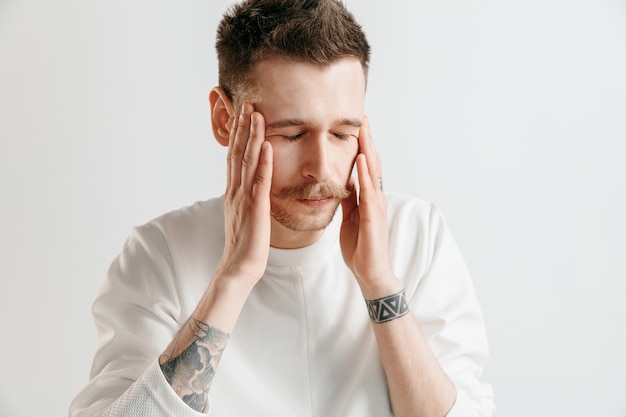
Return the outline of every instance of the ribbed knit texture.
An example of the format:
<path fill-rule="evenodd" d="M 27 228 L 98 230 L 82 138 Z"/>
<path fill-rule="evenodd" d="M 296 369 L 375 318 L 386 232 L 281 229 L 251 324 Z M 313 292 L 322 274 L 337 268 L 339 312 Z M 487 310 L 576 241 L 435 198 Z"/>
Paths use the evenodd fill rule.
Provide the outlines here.
<path fill-rule="evenodd" d="M 309 416 L 338 417 L 391 416 L 388 393 L 366 307 L 356 282 L 342 260 L 338 239 L 341 216 L 339 212 L 320 240 L 311 246 L 296 250 L 271 249 L 266 272 L 249 297 L 224 352 L 210 391 L 210 415 L 222 417 L 253 416 Z M 92 310 L 99 334 L 99 347 L 94 359 L 90 382 L 72 403 L 70 414 L 75 417 L 98 416 L 193 417 L 204 415 L 188 408 L 169 387 L 155 361 L 196 306 L 222 254 L 224 234 L 222 198 L 217 198 L 169 213 L 134 230 L 119 257 L 113 263 Z M 490 416 L 493 412 L 493 396 L 490 386 L 479 381 L 488 352 L 482 318 L 467 269 L 439 211 L 431 204 L 403 197 L 389 196 L 390 252 L 394 274 L 404 282 L 411 313 L 416 316 L 436 356 L 457 387 L 457 402 L 448 416 Z"/>

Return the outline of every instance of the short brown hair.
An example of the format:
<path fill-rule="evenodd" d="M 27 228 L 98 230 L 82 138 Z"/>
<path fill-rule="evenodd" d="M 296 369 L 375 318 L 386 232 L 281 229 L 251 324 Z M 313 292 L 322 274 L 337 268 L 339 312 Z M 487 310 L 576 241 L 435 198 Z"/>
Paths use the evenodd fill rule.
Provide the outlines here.
<path fill-rule="evenodd" d="M 278 56 L 325 66 L 343 57 L 352 56 L 360 60 L 366 75 L 369 63 L 370 47 L 362 28 L 339 0 L 245 0 L 231 7 L 224 15 L 218 27 L 216 44 L 219 66 L 219 84 L 231 100 L 237 101 L 241 92 L 250 86 L 248 75 L 253 66 L 265 57 Z"/>

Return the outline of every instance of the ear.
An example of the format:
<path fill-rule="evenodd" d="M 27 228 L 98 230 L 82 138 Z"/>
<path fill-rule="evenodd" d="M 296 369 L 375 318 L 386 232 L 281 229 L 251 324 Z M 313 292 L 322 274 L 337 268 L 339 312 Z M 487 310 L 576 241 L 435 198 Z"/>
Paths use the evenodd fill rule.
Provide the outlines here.
<path fill-rule="evenodd" d="M 211 112 L 211 120 L 213 133 L 218 143 L 227 147 L 229 143 L 229 135 L 232 121 L 236 116 L 233 106 L 225 91 L 219 87 L 213 88 L 209 94 L 209 100 Z"/>

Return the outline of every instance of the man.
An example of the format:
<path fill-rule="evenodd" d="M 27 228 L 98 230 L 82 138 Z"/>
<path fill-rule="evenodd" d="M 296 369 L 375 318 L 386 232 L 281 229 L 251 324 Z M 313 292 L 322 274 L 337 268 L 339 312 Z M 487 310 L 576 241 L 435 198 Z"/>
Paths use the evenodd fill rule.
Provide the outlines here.
<path fill-rule="evenodd" d="M 169 213 L 135 230 L 111 268 L 93 310 L 100 337 L 90 382 L 73 402 L 71 416 L 288 416 L 487 416 L 493 413 L 492 392 L 479 379 L 487 353 L 483 322 L 467 270 L 437 208 L 422 201 L 384 194 L 381 166 L 363 110 L 369 54 L 367 39 L 351 15 L 336 0 L 247 0 L 232 8 L 224 17 L 218 30 L 219 85 L 209 93 L 213 131 L 218 143 L 228 147 L 226 190 L 224 196 Z M 357 179 L 350 177 L 356 164 Z"/>

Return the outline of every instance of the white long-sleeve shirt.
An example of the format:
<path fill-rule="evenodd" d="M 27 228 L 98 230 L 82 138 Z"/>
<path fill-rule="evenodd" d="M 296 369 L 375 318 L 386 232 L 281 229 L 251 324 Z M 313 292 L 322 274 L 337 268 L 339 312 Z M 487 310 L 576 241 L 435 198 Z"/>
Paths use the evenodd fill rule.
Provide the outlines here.
<path fill-rule="evenodd" d="M 250 416 L 356 416 L 391 416 L 389 396 L 366 306 L 356 282 L 342 258 L 338 237 L 341 218 L 339 212 L 320 239 L 311 246 L 292 250 L 271 249 L 265 273 L 248 298 L 223 354 L 209 393 L 209 415 L 217 417 Z M 93 309 L 99 340 L 89 382 L 73 401 L 69 411 L 72 417 L 100 416 L 177 417 L 205 416 L 188 407 L 169 386 L 158 365 L 158 358 L 194 310 L 221 258 L 224 241 L 223 199 L 215 198 L 166 214 L 134 230 L 120 255 L 112 264 Z M 457 387 L 457 400 L 448 417 L 491 416 L 494 410 L 492 388 L 479 380 L 488 352 L 483 319 L 466 266 L 439 210 L 431 204 L 415 199 L 393 195 L 388 197 L 390 257 L 395 275 L 404 282 L 409 305 L 440 364 Z"/>

